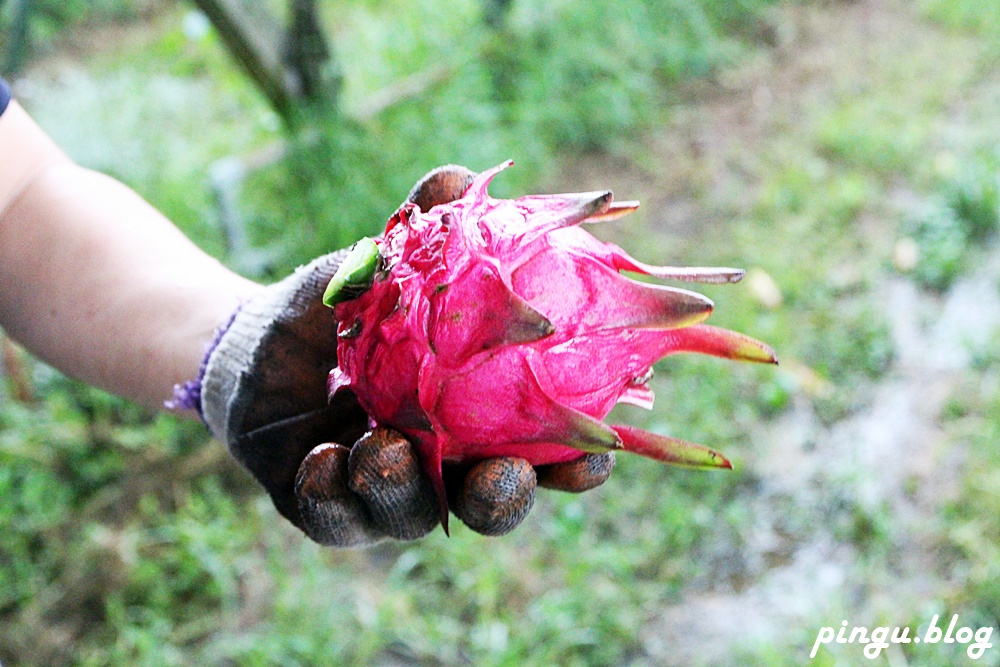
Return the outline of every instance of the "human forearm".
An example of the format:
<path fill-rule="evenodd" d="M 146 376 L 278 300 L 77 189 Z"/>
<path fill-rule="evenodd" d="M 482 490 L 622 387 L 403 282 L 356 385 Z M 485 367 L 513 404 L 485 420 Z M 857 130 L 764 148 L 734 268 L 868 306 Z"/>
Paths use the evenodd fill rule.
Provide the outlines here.
<path fill-rule="evenodd" d="M 0 325 L 35 354 L 74 377 L 150 406 L 160 406 L 171 394 L 173 384 L 195 376 L 211 333 L 237 305 L 261 288 L 233 273 L 192 244 L 172 224 L 128 188 L 110 178 L 78 167 L 51 146 L 22 110 L 12 107 L 0 120 L 0 132 L 14 133 L 25 151 L 35 150 L 40 157 L 31 165 L 17 165 L 20 177 L 8 176 L 7 183 L 18 183 L 0 197 Z"/>

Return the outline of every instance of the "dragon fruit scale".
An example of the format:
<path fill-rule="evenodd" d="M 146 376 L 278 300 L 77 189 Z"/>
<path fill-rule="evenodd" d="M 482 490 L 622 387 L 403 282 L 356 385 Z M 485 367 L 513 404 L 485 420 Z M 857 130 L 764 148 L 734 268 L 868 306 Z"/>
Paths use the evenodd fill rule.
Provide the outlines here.
<path fill-rule="evenodd" d="M 351 389 L 376 425 L 393 427 L 415 442 L 423 465 L 437 492 L 444 522 L 448 511 L 441 464 L 517 455 L 535 466 L 563 462 L 590 452 L 625 450 L 677 465 L 731 468 L 724 456 L 702 446 L 628 426 L 604 424 L 602 420 L 617 402 L 652 408 L 653 394 L 648 384 L 654 362 L 675 352 L 693 352 L 756 362 L 777 363 L 771 347 L 741 334 L 703 324 L 714 306 L 708 298 L 689 290 L 634 281 L 619 272 L 627 271 L 664 279 L 717 283 L 738 281 L 744 273 L 737 269 L 656 267 L 637 262 L 615 245 L 599 241 L 578 225 L 617 219 L 637 209 L 636 202 L 614 202 L 610 192 L 529 196 L 509 201 L 488 196 L 487 185 L 510 161 L 476 176 L 460 199 L 425 210 L 407 202 L 389 220 L 383 237 L 359 241 L 323 296 L 338 320 L 338 366 L 330 373 L 329 392 Z"/>

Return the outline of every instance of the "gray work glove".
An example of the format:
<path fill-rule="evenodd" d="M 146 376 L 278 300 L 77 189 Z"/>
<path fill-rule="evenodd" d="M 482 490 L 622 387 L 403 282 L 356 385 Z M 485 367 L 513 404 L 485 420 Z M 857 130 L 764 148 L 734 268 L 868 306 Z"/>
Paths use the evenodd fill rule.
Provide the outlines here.
<path fill-rule="evenodd" d="M 332 310 L 322 304 L 322 294 L 348 251 L 340 251 L 316 259 L 241 307 L 218 335 L 206 357 L 199 380 L 187 386 L 188 402 L 198 408 L 210 430 L 268 491 L 278 511 L 316 542 L 342 547 L 367 545 L 385 538 L 414 539 L 429 533 L 439 521 L 437 500 L 412 445 L 397 432 L 385 428 L 368 432 L 369 419 L 350 392 L 342 391 L 328 401 L 327 376 L 336 363 L 337 323 Z M 475 531 L 489 535 L 501 535 L 516 527 L 532 507 L 536 484 L 569 491 L 582 491 L 603 483 L 614 464 L 613 452 L 535 469 L 519 458 L 490 459 L 474 466 L 445 470 L 451 510 Z M 424 209 L 461 197 L 474 175 L 467 168 L 450 166 L 434 170 L 418 182 L 407 199 Z"/>

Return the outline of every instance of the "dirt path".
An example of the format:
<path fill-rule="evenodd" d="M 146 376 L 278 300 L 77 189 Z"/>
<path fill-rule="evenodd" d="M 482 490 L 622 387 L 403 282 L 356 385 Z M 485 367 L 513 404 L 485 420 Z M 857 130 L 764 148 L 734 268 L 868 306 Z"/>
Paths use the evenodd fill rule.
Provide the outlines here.
<path fill-rule="evenodd" d="M 807 644 L 821 626 L 849 622 L 907 624 L 929 601 L 942 599 L 952 584 L 935 532 L 941 501 L 953 494 L 961 473 L 961 452 L 943 450 L 939 415 L 977 349 L 983 349 L 1000 324 L 1000 254 L 996 259 L 959 281 L 940 302 L 929 301 L 908 278 L 888 274 L 873 288 L 883 296 L 895 351 L 893 364 L 872 390 L 863 408 L 840 422 L 824 426 L 808 399 L 801 397 L 775 421 L 753 436 L 755 452 L 749 464 L 762 483 L 746 500 L 756 521 L 753 540 L 738 557 L 745 575 L 736 585 L 692 582 L 678 603 L 655 613 L 644 630 L 644 649 L 656 665 L 732 664 L 733 656 L 757 646 L 785 647 L 784 655 L 809 653 Z M 718 85 L 696 93 L 656 141 L 659 171 L 617 174 L 630 187 L 638 183 L 659 214 L 653 225 L 674 237 L 698 237 L 692 230 L 701 223 L 726 224 L 705 215 L 748 212 L 757 198 L 759 161 L 793 148 L 812 110 L 872 85 L 867 73 L 884 57 L 905 60 L 914 43 L 922 44 L 917 66 L 954 57 L 955 38 L 927 24 L 910 4 L 872 1 L 783 8 L 772 20 L 775 48 L 726 76 Z M 858 508 L 876 523 L 866 529 L 886 531 L 887 552 L 868 553 L 842 534 L 844 525 L 857 521 Z M 876 239 L 893 235 L 892 221 L 874 220 Z M 795 509 L 794 527 L 782 508 Z M 879 517 L 889 517 L 891 527 L 878 525 Z"/>

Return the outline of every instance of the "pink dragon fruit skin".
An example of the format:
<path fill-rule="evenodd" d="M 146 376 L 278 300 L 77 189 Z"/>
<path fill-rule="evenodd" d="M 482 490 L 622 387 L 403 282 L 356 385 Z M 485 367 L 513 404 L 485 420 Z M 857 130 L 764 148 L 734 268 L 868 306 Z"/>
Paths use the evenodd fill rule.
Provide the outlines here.
<path fill-rule="evenodd" d="M 674 352 L 696 352 L 737 359 L 775 363 L 770 347 L 735 332 L 700 324 L 711 313 L 712 301 L 692 291 L 634 281 L 619 273 L 623 270 L 665 278 L 709 282 L 734 282 L 743 272 L 731 269 L 654 267 L 639 263 L 613 244 L 600 242 L 577 224 L 615 219 L 636 209 L 635 202 L 613 203 L 610 192 L 522 197 L 514 201 L 488 197 L 487 183 L 510 162 L 478 175 L 461 199 L 423 211 L 409 203 L 389 220 L 384 236 L 376 241 L 380 264 L 369 289 L 357 298 L 341 301 L 334 310 L 339 323 L 338 366 L 330 373 L 330 393 L 350 388 L 376 425 L 394 427 L 415 442 L 447 516 L 441 462 L 469 462 L 500 456 L 519 456 L 536 465 L 569 461 L 585 453 L 622 449 L 668 462 L 704 467 L 732 467 L 723 456 L 707 448 L 625 426 L 608 426 L 601 421 L 617 402 L 652 408 L 653 395 L 647 383 L 653 363 Z"/>

